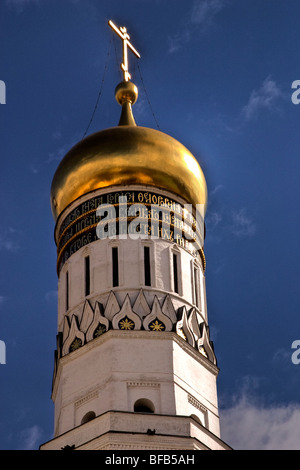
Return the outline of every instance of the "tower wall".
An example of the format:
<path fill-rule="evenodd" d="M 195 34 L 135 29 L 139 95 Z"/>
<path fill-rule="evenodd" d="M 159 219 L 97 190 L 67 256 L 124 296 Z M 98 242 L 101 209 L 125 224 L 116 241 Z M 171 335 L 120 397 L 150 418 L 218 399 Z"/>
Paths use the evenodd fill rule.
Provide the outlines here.
<path fill-rule="evenodd" d="M 53 397 L 56 405 L 56 425 L 55 434 L 58 436 L 82 424 L 87 414 L 94 413 L 96 417 L 112 410 L 133 413 L 137 402 L 153 406 L 152 413 L 156 415 L 192 416 L 215 435 L 219 437 L 218 409 L 216 383 L 217 368 L 210 365 L 206 359 L 199 355 L 177 335 L 172 332 L 163 334 L 144 331 L 122 331 L 112 330 L 83 347 L 64 357 L 60 363 L 57 380 L 53 393 Z"/>
<path fill-rule="evenodd" d="M 220 437 L 216 381 L 218 370 L 208 328 L 205 289 L 205 260 L 203 252 L 196 249 L 199 245 L 192 243 L 191 233 L 199 243 L 203 235 L 195 223 L 195 216 L 183 217 L 185 201 L 169 192 L 144 186 L 130 186 L 98 190 L 77 199 L 61 214 L 56 225 L 55 236 L 58 249 L 58 322 L 57 349 L 53 381 L 52 398 L 55 404 L 55 439 L 42 448 L 47 448 L 62 444 L 65 436 L 71 437 L 76 434 L 80 446 L 84 445 L 85 433 L 78 432 L 79 428 L 87 429 L 87 422 L 97 420 L 97 426 L 93 427 L 99 435 L 88 434 L 96 448 L 113 448 L 111 440 L 102 437 L 108 433 L 111 439 L 112 430 L 107 420 L 108 413 L 121 413 L 128 418 L 120 419 L 114 430 L 124 433 L 122 441 L 125 446 L 129 435 L 138 432 L 145 433 L 145 426 L 150 416 L 155 433 L 159 432 L 166 440 L 170 429 L 170 417 L 177 416 L 182 425 L 172 431 L 176 439 L 187 438 L 185 448 L 206 448 L 207 435 L 213 436 L 214 446 Z M 126 225 L 126 235 L 119 228 L 109 224 L 115 219 Z M 137 446 L 148 446 L 149 435 L 146 433 Z M 163 211 L 159 216 L 156 209 L 168 209 L 169 217 Z M 100 226 L 107 231 L 107 237 L 99 230 Z M 184 417 L 190 417 L 189 426 Z"/>

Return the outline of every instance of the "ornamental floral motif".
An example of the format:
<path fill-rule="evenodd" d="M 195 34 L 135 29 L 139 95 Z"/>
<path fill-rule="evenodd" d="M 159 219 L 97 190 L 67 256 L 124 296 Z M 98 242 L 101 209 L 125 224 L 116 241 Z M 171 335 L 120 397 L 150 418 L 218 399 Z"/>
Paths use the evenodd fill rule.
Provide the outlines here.
<path fill-rule="evenodd" d="M 82 340 L 80 338 L 76 337 L 75 338 L 71 344 L 69 349 L 69 353 L 70 352 L 74 351 L 78 349 L 82 346 Z"/>
<path fill-rule="evenodd" d="M 95 338 L 100 336 L 106 332 L 106 326 L 100 323 L 99 323 L 95 331 L 94 332 L 93 337 Z"/>
<path fill-rule="evenodd" d="M 135 326 L 135 323 L 126 316 L 127 317 L 125 317 L 119 321 L 119 328 L 122 330 L 133 330 Z"/>
<path fill-rule="evenodd" d="M 156 319 L 152 321 L 149 325 L 149 328 L 153 331 L 164 331 L 165 329 L 165 325 L 160 321 L 156 318 Z"/>

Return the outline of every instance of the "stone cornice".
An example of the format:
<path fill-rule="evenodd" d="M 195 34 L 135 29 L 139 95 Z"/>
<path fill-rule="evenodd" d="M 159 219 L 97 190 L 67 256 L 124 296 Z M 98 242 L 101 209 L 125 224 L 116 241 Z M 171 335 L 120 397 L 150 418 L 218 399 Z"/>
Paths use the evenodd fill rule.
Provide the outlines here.
<path fill-rule="evenodd" d="M 210 449 L 213 442 L 219 450 L 232 450 L 229 446 L 223 442 L 220 438 L 196 421 L 190 416 L 175 416 L 155 414 L 151 415 L 147 414 L 147 422 L 150 429 L 156 427 L 156 433 L 150 436 L 151 440 L 149 443 L 149 437 L 145 431 L 145 426 L 143 413 L 138 413 L 118 411 L 107 411 L 93 420 L 72 429 L 46 443 L 41 446 L 41 450 L 51 450 L 60 449 L 64 446 L 69 445 L 73 445 L 78 449 L 124 449 L 156 449 L 153 446 L 153 440 L 158 449 L 185 449 L 180 445 L 184 444 L 186 449 Z M 192 446 L 197 442 L 197 447 Z M 138 443 L 141 447 L 137 448 Z"/>

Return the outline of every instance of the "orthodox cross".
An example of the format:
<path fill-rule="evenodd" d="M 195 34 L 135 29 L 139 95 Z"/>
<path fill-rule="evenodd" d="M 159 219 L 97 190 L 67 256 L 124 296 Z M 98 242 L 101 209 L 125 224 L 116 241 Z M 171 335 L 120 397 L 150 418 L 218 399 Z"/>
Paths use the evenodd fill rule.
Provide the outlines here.
<path fill-rule="evenodd" d="M 123 72 L 124 81 L 126 82 L 130 80 L 131 79 L 131 75 L 129 74 L 128 67 L 128 46 L 132 52 L 136 55 L 136 57 L 140 58 L 140 55 L 129 41 L 130 37 L 127 32 L 127 31 L 126 27 L 122 27 L 119 29 L 110 19 L 108 23 L 108 24 L 118 35 L 122 40 L 123 44 L 123 63 L 121 64 L 121 68 Z"/>

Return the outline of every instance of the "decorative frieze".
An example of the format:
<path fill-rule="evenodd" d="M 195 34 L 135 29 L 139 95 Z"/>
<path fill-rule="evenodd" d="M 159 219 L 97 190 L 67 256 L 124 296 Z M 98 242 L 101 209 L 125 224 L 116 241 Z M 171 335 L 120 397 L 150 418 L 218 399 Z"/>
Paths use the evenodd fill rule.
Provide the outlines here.
<path fill-rule="evenodd" d="M 127 382 L 127 386 L 130 387 L 150 388 L 154 388 L 156 389 L 160 387 L 160 383 L 154 382 L 149 382 L 129 381 L 131 382 Z"/>
<path fill-rule="evenodd" d="M 98 397 L 98 390 L 94 390 L 96 391 L 92 392 L 85 396 L 75 402 L 75 407 L 77 408 L 89 401 L 93 399 Z"/>
<path fill-rule="evenodd" d="M 66 315 L 64 319 L 63 331 L 58 336 L 58 350 L 56 355 L 57 359 L 70 353 L 96 338 L 104 334 L 109 330 L 144 330 L 158 334 L 174 331 L 183 339 L 211 362 L 216 365 L 216 361 L 209 335 L 208 327 L 194 308 L 189 309 L 184 305 L 175 309 L 170 296 L 166 295 L 161 302 L 155 295 L 151 307 L 147 302 L 142 288 L 133 302 L 128 293 L 120 306 L 114 291 L 110 292 L 105 306 L 98 300 L 93 307 L 88 300 L 84 303 L 82 311 L 77 312 L 70 317 Z"/>
<path fill-rule="evenodd" d="M 204 414 L 208 411 L 207 410 L 196 398 L 195 399 L 192 395 L 188 394 L 188 402 L 193 406 L 199 410 Z"/>

